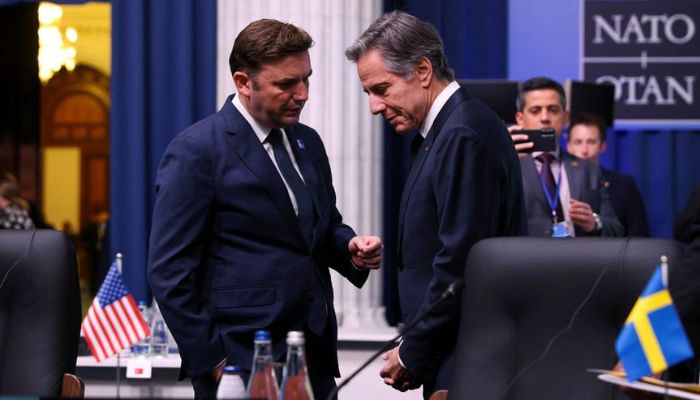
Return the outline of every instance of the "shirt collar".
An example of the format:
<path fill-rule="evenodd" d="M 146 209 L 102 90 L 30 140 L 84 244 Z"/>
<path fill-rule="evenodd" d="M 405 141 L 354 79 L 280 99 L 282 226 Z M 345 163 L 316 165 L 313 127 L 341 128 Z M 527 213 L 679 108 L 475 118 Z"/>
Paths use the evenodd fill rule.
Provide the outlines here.
<path fill-rule="evenodd" d="M 420 129 L 420 134 L 425 138 L 430 130 L 434 121 L 441 110 L 453 93 L 460 89 L 460 85 L 455 81 L 453 81 L 443 89 L 433 102 L 427 115 L 425 120 Z"/>
<path fill-rule="evenodd" d="M 262 144 L 264 142 L 271 131 L 271 128 L 266 128 L 261 125 L 258 121 L 254 119 L 243 105 L 240 100 L 238 95 L 234 95 L 232 101 L 233 105 L 241 114 L 251 127 Z"/>

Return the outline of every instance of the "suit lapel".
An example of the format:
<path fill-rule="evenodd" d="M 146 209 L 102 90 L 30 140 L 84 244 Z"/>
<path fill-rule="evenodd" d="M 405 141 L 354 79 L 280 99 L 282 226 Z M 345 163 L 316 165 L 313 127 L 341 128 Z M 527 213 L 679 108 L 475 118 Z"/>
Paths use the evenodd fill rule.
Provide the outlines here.
<path fill-rule="evenodd" d="M 580 200 L 581 192 L 581 188 L 585 187 L 582 184 L 583 176 L 582 171 L 580 167 L 580 163 L 575 159 L 567 153 L 562 151 L 562 160 L 564 163 L 569 185 L 569 189 L 570 197 L 574 199 Z"/>
<path fill-rule="evenodd" d="M 399 237 L 398 244 L 400 253 L 402 242 L 404 220 L 408 202 L 420 172 L 432 148 L 434 142 L 437 136 L 441 131 L 444 124 L 456 107 L 470 97 L 465 88 L 459 88 L 447 101 L 439 112 L 432 125 L 414 160 L 402 193 L 399 218 L 398 231 Z"/>
<path fill-rule="evenodd" d="M 252 128 L 231 102 L 232 97 L 229 97 L 221 111 L 226 122 L 229 134 L 228 143 L 232 149 L 246 166 L 258 179 L 262 185 L 267 191 L 272 201 L 303 243 L 304 239 L 287 190 L 278 171 L 275 167 Z"/>

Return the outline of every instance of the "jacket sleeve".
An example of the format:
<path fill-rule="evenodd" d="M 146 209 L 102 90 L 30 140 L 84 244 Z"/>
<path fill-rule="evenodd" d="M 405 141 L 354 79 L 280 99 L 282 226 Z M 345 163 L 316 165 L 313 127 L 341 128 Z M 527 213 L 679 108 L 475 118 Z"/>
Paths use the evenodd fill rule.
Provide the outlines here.
<path fill-rule="evenodd" d="M 596 233 L 601 236 L 614 237 L 621 237 L 625 235 L 624 228 L 617 217 L 614 211 L 609 192 L 603 183 L 602 177 L 599 169 L 597 169 L 598 174 L 597 175 L 598 189 L 601 197 L 599 214 L 602 224 L 602 229 Z"/>
<path fill-rule="evenodd" d="M 173 140 L 163 156 L 156 180 L 157 193 L 150 239 L 148 274 L 149 283 L 163 315 L 178 345 L 185 369 L 192 378 L 212 370 L 225 356 L 219 334 L 200 297 L 200 281 L 205 273 L 205 262 L 211 216 L 214 203 L 213 161 L 203 146 L 191 137 L 180 135 Z"/>
<path fill-rule="evenodd" d="M 327 240 L 331 245 L 331 267 L 352 283 L 356 287 L 361 288 L 369 277 L 369 270 L 356 268 L 352 265 L 351 258 L 348 248 L 348 243 L 356 234 L 354 230 L 349 226 L 343 223 L 343 218 L 336 205 L 336 195 L 332 181 L 332 175 L 329 161 L 322 143 L 319 137 L 318 141 L 320 148 L 319 152 L 322 156 L 320 160 L 322 168 L 321 168 L 324 186 L 328 193 L 330 212 L 330 217 L 329 226 L 327 234 Z"/>

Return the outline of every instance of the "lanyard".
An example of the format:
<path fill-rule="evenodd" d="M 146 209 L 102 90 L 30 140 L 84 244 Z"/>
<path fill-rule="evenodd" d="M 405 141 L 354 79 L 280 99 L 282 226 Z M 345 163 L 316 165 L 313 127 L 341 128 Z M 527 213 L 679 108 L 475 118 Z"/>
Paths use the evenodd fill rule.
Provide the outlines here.
<path fill-rule="evenodd" d="M 539 177 L 540 182 L 551 210 L 554 223 L 556 223 L 556 207 L 558 203 L 559 199 L 560 186 L 562 181 L 561 177 L 562 173 L 562 165 L 560 165 L 559 168 L 555 194 L 554 199 L 550 194 L 540 174 Z M 544 165 L 541 166 L 544 168 Z"/>

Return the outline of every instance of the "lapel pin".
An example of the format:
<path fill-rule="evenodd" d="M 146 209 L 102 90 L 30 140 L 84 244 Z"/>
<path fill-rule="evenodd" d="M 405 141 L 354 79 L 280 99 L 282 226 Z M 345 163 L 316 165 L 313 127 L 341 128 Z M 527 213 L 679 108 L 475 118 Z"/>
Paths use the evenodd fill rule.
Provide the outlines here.
<path fill-rule="evenodd" d="M 576 161 L 572 161 L 571 165 L 574 167 L 578 167 L 579 165 L 580 164 Z"/>
<path fill-rule="evenodd" d="M 298 146 L 301 149 L 305 149 L 305 145 L 302 139 L 296 139 Z"/>

